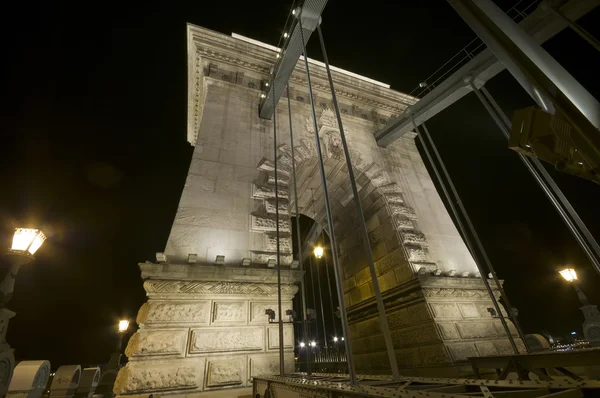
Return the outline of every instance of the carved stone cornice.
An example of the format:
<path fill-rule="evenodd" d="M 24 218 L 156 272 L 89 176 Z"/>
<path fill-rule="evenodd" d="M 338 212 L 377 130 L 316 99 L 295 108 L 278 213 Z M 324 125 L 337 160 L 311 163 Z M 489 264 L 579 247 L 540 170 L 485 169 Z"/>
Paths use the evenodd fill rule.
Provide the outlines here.
<path fill-rule="evenodd" d="M 169 280 L 146 280 L 143 285 L 145 290 L 149 295 L 156 294 L 183 294 L 206 295 L 210 296 L 217 295 L 223 295 L 234 296 L 247 295 L 252 297 L 261 296 L 276 296 L 278 292 L 277 284 L 257 282 L 233 282 L 211 281 L 191 281 Z M 281 284 L 281 293 L 285 296 L 292 296 L 296 294 L 299 288 L 295 285 Z"/>
<path fill-rule="evenodd" d="M 260 91 L 260 85 L 255 82 L 258 73 L 261 79 L 268 79 L 275 60 L 276 49 L 249 42 L 192 25 L 188 25 L 188 140 L 194 145 L 202 112 L 202 98 L 206 64 L 212 61 L 228 66 L 235 70 L 251 72 L 251 84 L 245 83 L 250 87 Z M 347 102 L 385 111 L 387 117 L 391 117 L 404 111 L 406 107 L 417 102 L 416 98 L 398 92 L 369 80 L 333 68 L 332 73 L 340 102 Z M 317 96 L 330 97 L 326 71 L 324 65 L 310 59 L 313 87 Z M 304 62 L 299 62 L 290 78 L 292 92 L 306 91 Z M 372 111 L 363 109 L 364 113 L 355 116 L 361 116 Z M 236 84 L 245 84 L 242 79 Z"/>
<path fill-rule="evenodd" d="M 244 282 L 261 282 L 269 284 L 277 284 L 277 273 L 275 269 L 240 267 L 217 265 L 183 264 L 156 264 L 147 262 L 138 264 L 142 273 L 142 279 L 159 280 L 200 281 Z M 282 284 L 291 284 L 299 282 L 303 276 L 303 271 L 293 270 L 286 270 L 281 272 L 281 280 Z"/>

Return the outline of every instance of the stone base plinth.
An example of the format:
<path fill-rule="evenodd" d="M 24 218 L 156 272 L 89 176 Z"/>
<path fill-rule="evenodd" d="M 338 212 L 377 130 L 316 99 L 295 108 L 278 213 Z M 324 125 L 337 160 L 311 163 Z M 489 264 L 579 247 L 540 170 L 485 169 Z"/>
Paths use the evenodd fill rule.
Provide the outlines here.
<path fill-rule="evenodd" d="M 269 309 L 273 310 L 278 318 L 276 271 L 268 269 L 236 268 L 232 267 L 158 264 L 140 264 L 143 276 L 149 278 L 143 283 L 149 299 L 140 309 L 137 319 L 140 328 L 130 339 L 125 352 L 129 359 L 127 366 L 120 371 L 115 384 L 114 392 L 119 395 L 134 395 L 156 393 L 173 394 L 211 392 L 249 387 L 253 376 L 261 374 L 279 374 L 279 336 L 277 323 L 270 323 L 265 311 Z M 302 273 L 295 271 L 282 271 L 282 310 L 292 309 L 292 299 L 298 288 L 293 284 Z M 285 372 L 294 372 L 293 327 L 287 323 L 284 327 Z"/>
<path fill-rule="evenodd" d="M 407 282 L 385 292 L 383 296 L 398 365 L 402 374 L 413 376 L 456 377 L 470 375 L 470 368 L 467 364 L 467 357 L 506 354 L 513 354 L 512 348 L 499 319 L 492 316 L 486 309 L 494 307 L 481 279 L 471 278 L 436 276 L 420 276 L 411 279 Z M 349 308 L 350 329 L 357 372 L 389 374 L 389 362 L 381 332 L 374 297 Z M 516 327 L 508 320 L 510 330 L 520 350 L 525 353 L 525 346 L 518 337 Z"/>

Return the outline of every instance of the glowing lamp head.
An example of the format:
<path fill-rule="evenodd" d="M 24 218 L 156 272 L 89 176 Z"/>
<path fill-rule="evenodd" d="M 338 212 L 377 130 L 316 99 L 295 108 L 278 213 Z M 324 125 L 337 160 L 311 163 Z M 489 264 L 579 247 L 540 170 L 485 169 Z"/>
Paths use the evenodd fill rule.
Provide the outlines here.
<path fill-rule="evenodd" d="M 300 344 L 300 348 L 304 348 L 305 347 L 305 343 L 304 342 L 300 342 L 299 346 Z"/>
<path fill-rule="evenodd" d="M 118 326 L 119 332 L 123 332 L 127 331 L 127 330 L 129 326 L 129 321 L 127 320 L 120 320 Z"/>
<path fill-rule="evenodd" d="M 23 252 L 30 253 L 28 254 L 33 255 L 42 245 L 46 239 L 46 237 L 41 230 L 33 229 L 21 228 L 17 228 L 15 231 L 11 248 L 12 251 Z"/>
<path fill-rule="evenodd" d="M 338 337 L 333 337 L 333 341 L 336 342 L 338 342 Z"/>
<path fill-rule="evenodd" d="M 315 341 L 311 341 L 310 344 L 311 347 L 315 347 L 316 346 L 316 342 Z"/>
<path fill-rule="evenodd" d="M 577 280 L 577 276 L 576 271 L 572 268 L 567 268 L 559 271 L 560 274 L 566 281 L 571 282 Z"/>
<path fill-rule="evenodd" d="M 323 247 L 319 246 L 318 246 L 314 248 L 314 254 L 317 259 L 320 259 L 323 255 L 324 252 Z"/>

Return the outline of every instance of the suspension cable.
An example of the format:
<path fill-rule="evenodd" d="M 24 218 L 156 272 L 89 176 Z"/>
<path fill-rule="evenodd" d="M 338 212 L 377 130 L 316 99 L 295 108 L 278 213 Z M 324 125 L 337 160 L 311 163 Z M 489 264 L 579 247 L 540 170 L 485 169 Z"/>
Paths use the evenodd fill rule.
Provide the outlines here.
<path fill-rule="evenodd" d="M 343 334 L 347 337 L 344 339 L 346 350 L 349 375 L 351 384 L 356 384 L 356 377 L 351 346 L 347 316 L 343 295 L 343 288 L 340 271 L 334 228 L 333 217 L 331 211 L 325 171 L 323 161 L 318 128 L 311 81 L 308 58 L 301 20 L 301 15 L 299 15 L 298 20 L 300 27 L 301 38 L 305 62 L 307 79 L 314 131 L 321 180 L 323 191 L 327 221 L 329 232 L 332 255 L 336 280 L 336 285 L 342 321 Z"/>
<path fill-rule="evenodd" d="M 295 211 L 296 217 L 296 229 L 298 248 L 298 256 L 299 268 L 302 275 L 300 282 L 301 294 L 301 298 L 303 318 L 302 322 L 304 339 L 310 342 L 310 336 L 307 323 L 306 292 L 304 277 L 305 277 L 302 252 L 302 248 L 300 224 L 300 215 L 298 205 L 297 184 L 297 180 L 295 164 L 295 155 L 291 109 L 289 83 L 286 87 L 287 91 L 288 112 L 289 118 L 290 140 L 292 163 L 292 172 L 294 184 Z M 312 374 L 311 369 L 310 347 L 307 351 L 307 372 L 309 376 Z"/>
<path fill-rule="evenodd" d="M 325 46 L 323 36 L 319 25 L 317 25 L 317 29 L 332 96 L 332 98 L 343 148 L 355 205 L 357 210 L 360 227 L 360 232 L 367 259 L 379 316 L 380 325 L 385 343 L 390 366 L 394 380 L 399 380 L 400 376 L 390 330 L 381 293 L 373 258 L 371 247 L 363 211 L 359 196 L 352 165 L 339 108 Z"/>
<path fill-rule="evenodd" d="M 282 307 L 281 286 L 281 274 L 280 251 L 280 239 L 279 216 L 279 206 L 278 183 L 277 152 L 277 128 L 276 124 L 277 112 L 275 98 L 273 95 L 273 105 L 274 109 L 273 116 L 273 128 L 274 162 L 275 197 L 276 223 L 276 248 L 277 270 L 278 307 L 279 321 L 278 319 L 279 339 L 280 374 L 281 377 L 285 374 L 284 370 L 283 321 Z M 275 81 L 273 77 L 272 81 L 273 89 L 275 85 Z"/>

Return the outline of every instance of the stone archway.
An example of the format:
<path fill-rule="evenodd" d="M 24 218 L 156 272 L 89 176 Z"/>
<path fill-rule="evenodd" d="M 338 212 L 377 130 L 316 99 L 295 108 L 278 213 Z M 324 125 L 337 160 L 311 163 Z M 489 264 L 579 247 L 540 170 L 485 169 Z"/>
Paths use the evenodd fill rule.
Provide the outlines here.
<path fill-rule="evenodd" d="M 409 202 L 411 196 L 395 181 L 396 175 L 363 156 L 349 139 L 350 153 L 365 219 L 379 283 L 383 296 L 399 365 L 405 373 L 428 374 L 433 370 L 451 375 L 468 372 L 468 366 L 461 365 L 470 356 L 512 352 L 499 320 L 491 318 L 487 310 L 492 304 L 477 273 L 470 270 L 444 268 L 430 256 L 428 237 L 419 229 L 419 216 Z M 332 111 L 324 109 L 318 120 L 319 134 L 324 162 L 344 289 L 344 300 L 348 313 L 353 350 L 359 372 L 389 372 L 389 366 L 378 322 L 372 283 L 360 236 L 356 231 L 360 228 L 336 120 Z M 297 184 L 299 212 L 318 222 L 324 230 L 328 230 L 314 139 L 309 133 L 312 126 L 307 122 L 307 128 L 297 141 L 294 150 L 297 182 L 290 178 L 292 151 L 287 144 L 279 145 L 278 163 L 280 191 L 280 241 L 286 265 L 291 262 L 290 209 L 294 209 L 293 184 Z M 252 214 L 252 226 L 261 225 L 267 244 L 261 254 L 265 260 L 274 259 L 276 254 L 273 162 L 263 158 L 257 167 L 265 174 L 255 183 L 255 199 L 262 199 L 262 203 Z M 515 336 L 517 331 L 509 324 Z"/>

